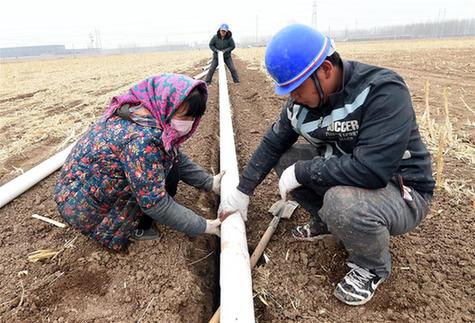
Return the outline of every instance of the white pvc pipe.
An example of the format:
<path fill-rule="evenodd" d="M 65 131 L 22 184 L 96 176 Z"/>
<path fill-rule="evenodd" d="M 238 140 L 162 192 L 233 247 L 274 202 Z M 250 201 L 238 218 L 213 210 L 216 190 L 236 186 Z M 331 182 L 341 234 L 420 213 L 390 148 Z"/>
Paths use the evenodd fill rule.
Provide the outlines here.
<path fill-rule="evenodd" d="M 48 176 L 63 165 L 66 159 L 74 145 L 74 143 L 65 149 L 39 164 L 26 172 L 0 187 L 0 208 L 2 207 L 21 194 Z"/>
<path fill-rule="evenodd" d="M 194 75 L 194 79 L 200 79 L 206 75 L 207 75 L 208 71 L 209 70 L 206 70 L 202 72 L 195 76 Z"/>
<path fill-rule="evenodd" d="M 221 225 L 221 243 L 220 272 L 221 302 L 220 319 L 221 323 L 234 322 L 255 322 L 250 264 L 245 225 L 239 213 L 233 213 Z M 223 56 L 222 52 L 218 52 L 219 68 L 220 142 L 220 170 L 227 170 L 221 181 L 221 198 L 225 199 L 238 184 L 239 178 L 229 99 Z"/>
<path fill-rule="evenodd" d="M 49 158 L 26 172 L 0 187 L 0 209 L 18 196 L 26 191 L 37 183 L 45 178 L 62 166 L 74 145 L 74 143 L 64 150 Z M 204 71 L 193 78 L 198 79 L 206 75 L 207 71 Z"/>
<path fill-rule="evenodd" d="M 200 79 L 205 76 L 206 76 L 209 70 L 210 65 L 206 67 L 206 70 L 205 70 L 199 74 L 195 76 L 194 75 L 194 79 Z M 217 68 L 219 71 L 219 66 Z"/>

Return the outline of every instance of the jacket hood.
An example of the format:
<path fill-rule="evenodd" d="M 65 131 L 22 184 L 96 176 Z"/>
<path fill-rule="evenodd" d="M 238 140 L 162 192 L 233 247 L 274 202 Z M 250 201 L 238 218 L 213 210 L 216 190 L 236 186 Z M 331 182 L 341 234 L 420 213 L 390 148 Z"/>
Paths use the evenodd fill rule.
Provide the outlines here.
<path fill-rule="evenodd" d="M 232 37 L 232 33 L 229 29 L 226 33 L 225 37 L 224 38 L 224 39 L 228 39 Z M 216 35 L 217 33 L 217 37 L 220 38 L 220 29 L 218 29 Z"/>

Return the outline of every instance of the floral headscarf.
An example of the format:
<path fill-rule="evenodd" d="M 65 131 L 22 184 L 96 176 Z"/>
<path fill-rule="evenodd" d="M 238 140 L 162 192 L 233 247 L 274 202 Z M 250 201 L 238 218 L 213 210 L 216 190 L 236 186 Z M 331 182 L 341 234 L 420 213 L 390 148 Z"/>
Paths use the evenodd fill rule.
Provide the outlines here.
<path fill-rule="evenodd" d="M 183 137 L 179 137 L 177 133 L 170 123 L 171 117 L 191 91 L 198 86 L 204 89 L 203 93 L 207 96 L 207 88 L 203 81 L 193 79 L 185 75 L 179 74 L 167 73 L 156 76 L 149 77 L 130 88 L 127 93 L 113 97 L 109 106 L 105 113 L 104 117 L 108 118 L 114 114 L 117 109 L 126 104 L 135 105 L 140 105 L 150 112 L 153 117 L 157 120 L 158 127 L 162 129 L 162 141 L 166 150 L 170 150 L 174 146 L 178 146 L 191 136 L 196 130 L 201 119 L 200 117 L 196 117 L 190 132 Z"/>

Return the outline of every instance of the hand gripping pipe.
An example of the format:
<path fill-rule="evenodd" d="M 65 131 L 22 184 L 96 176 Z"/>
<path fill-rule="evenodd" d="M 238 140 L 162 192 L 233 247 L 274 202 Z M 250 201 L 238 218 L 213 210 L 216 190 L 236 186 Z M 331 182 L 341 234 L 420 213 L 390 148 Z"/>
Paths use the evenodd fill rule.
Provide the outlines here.
<path fill-rule="evenodd" d="M 234 213 L 226 218 L 221 225 L 220 283 L 221 306 L 220 319 L 221 323 L 236 322 L 255 322 L 249 254 L 247 244 L 245 225 L 239 213 Z M 218 52 L 219 64 L 219 95 L 220 147 L 220 170 L 227 170 L 221 181 L 221 198 L 225 199 L 238 184 L 239 178 L 230 106 L 224 61 L 222 52 Z"/>

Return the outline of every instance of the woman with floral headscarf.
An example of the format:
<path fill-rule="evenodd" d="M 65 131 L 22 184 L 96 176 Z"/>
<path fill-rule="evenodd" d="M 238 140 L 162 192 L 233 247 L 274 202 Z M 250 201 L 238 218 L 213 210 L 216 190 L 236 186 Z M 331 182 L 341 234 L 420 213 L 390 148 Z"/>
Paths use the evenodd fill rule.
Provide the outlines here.
<path fill-rule="evenodd" d="M 179 180 L 203 190 L 219 193 L 221 174 L 213 176 L 192 161 L 179 150 L 179 146 L 194 133 L 206 108 L 207 90 L 205 83 L 180 74 L 162 74 L 139 82 L 126 93 L 113 98 L 103 117 L 92 126 L 73 148 L 63 167 L 55 188 L 55 199 L 59 211 L 67 222 L 87 236 L 114 250 L 124 250 L 130 239 L 151 239 L 159 236 L 153 227 L 139 228 L 139 222 L 148 223 L 150 219 L 192 236 L 207 233 L 219 234 L 219 220 L 208 220 L 172 200 Z"/>

